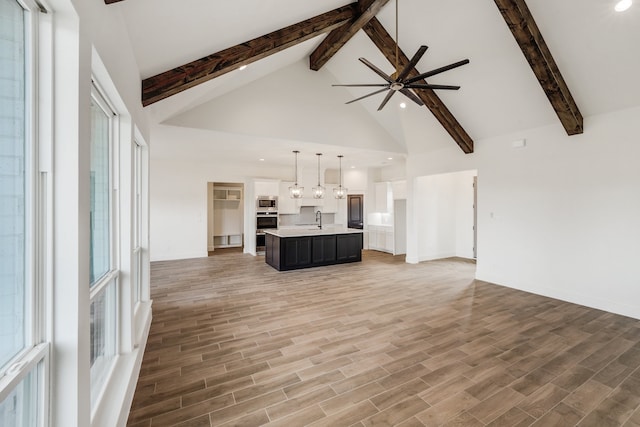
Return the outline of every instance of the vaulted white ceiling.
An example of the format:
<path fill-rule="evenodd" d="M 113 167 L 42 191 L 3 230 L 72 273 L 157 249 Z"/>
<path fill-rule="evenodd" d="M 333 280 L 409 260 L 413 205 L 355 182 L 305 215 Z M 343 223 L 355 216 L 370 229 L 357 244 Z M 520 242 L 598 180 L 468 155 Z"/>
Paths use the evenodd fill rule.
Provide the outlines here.
<path fill-rule="evenodd" d="M 308 57 L 324 35 L 252 64 L 246 70 L 232 72 L 147 107 L 153 121 L 177 126 L 293 141 L 292 145 L 302 143 L 350 146 L 358 150 L 369 147 L 372 151 L 409 153 L 440 148 L 443 143 L 455 144 L 425 107 L 418 108 L 398 93 L 382 112 L 375 111 L 384 94 L 345 107 L 344 102 L 367 93 L 367 89 L 332 88 L 330 83 L 379 83 L 381 79 L 357 60 L 363 56 L 390 74 L 394 69 L 363 32 L 359 32 L 318 72 L 308 70 Z M 487 0 L 399 0 L 399 46 L 410 58 L 422 43 L 430 47 L 416 68 L 422 72 L 466 58 L 470 59 L 470 64 L 431 78 L 430 83 L 455 84 L 463 87 L 458 91 L 436 91 L 470 136 L 477 142 L 484 138 L 555 123 L 559 132 L 564 132 L 551 106 L 493 1 Z M 640 105 L 640 57 L 637 44 L 640 40 L 640 3 L 623 13 L 613 11 L 615 0 L 527 0 L 528 5 L 584 117 Z M 294 0 L 237 0 L 230 2 L 206 0 L 127 0 L 108 7 L 121 8 L 143 79 L 346 4 L 345 0 L 314 2 Z M 391 0 L 377 16 L 390 34 L 395 34 L 395 3 Z M 399 110 L 398 103 L 408 101 L 409 109 Z M 586 120 L 585 133 L 590 131 Z"/>

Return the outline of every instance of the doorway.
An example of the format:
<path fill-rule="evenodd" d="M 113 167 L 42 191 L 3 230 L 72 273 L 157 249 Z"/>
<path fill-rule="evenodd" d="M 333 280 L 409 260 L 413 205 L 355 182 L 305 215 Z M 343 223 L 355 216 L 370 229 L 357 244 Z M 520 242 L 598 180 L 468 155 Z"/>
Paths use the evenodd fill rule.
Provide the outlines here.
<path fill-rule="evenodd" d="M 420 218 L 416 221 L 414 230 L 417 247 L 417 262 L 453 257 L 457 257 L 472 260 L 477 258 L 477 216 L 476 212 L 477 198 L 474 184 L 478 175 L 477 170 L 469 170 L 457 172 L 417 177 L 414 182 L 414 211 L 420 213 Z"/>
<path fill-rule="evenodd" d="M 347 211 L 348 225 L 347 223 L 348 228 L 363 229 L 364 218 L 363 217 L 363 195 L 348 195 Z"/>
<path fill-rule="evenodd" d="M 208 252 L 231 249 L 241 250 L 243 246 L 244 222 L 244 199 L 243 195 L 244 191 L 244 184 L 239 183 L 209 182 L 207 187 L 208 199 L 208 218 L 207 235 Z"/>

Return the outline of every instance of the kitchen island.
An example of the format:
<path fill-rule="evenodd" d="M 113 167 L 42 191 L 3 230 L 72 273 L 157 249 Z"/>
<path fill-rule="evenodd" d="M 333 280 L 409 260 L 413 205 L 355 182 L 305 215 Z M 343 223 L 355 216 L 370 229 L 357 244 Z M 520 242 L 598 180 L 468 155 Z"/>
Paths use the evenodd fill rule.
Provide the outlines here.
<path fill-rule="evenodd" d="M 353 262 L 360 262 L 362 258 L 363 239 L 362 230 L 345 228 L 334 228 L 316 229 L 291 229 L 265 230 L 265 262 L 279 271 L 283 271 Z"/>

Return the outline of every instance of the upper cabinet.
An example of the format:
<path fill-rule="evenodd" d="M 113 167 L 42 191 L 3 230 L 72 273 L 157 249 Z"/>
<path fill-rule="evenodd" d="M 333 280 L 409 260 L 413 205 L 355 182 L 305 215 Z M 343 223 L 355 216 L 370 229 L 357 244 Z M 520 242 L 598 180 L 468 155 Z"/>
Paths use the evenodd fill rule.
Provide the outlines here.
<path fill-rule="evenodd" d="M 283 214 L 297 214 L 300 212 L 300 208 L 299 199 L 292 199 L 289 195 L 289 187 L 295 183 L 283 181 L 279 183 L 278 213 Z"/>
<path fill-rule="evenodd" d="M 393 200 L 391 183 L 387 182 L 379 182 L 375 184 L 375 208 L 374 212 L 385 213 L 391 213 L 393 208 Z"/>
<path fill-rule="evenodd" d="M 266 180 L 262 181 L 254 181 L 254 194 L 256 197 L 261 196 L 279 196 L 280 189 L 279 188 L 279 181 L 275 180 Z"/>
<path fill-rule="evenodd" d="M 323 200 L 322 209 L 322 213 L 338 213 L 338 200 L 335 198 L 333 189 L 338 186 L 331 184 L 327 184 L 325 187 L 325 195 Z"/>
<path fill-rule="evenodd" d="M 393 200 L 397 200 L 406 199 L 407 197 L 407 188 L 406 181 L 404 180 L 400 180 L 398 181 L 393 181 L 391 184 L 392 188 Z"/>

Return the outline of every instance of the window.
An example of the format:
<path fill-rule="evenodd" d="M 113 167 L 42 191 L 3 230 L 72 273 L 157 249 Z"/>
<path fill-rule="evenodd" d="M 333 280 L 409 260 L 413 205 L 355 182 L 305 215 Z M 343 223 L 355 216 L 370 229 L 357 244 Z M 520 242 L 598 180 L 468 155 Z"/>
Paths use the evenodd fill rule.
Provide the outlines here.
<path fill-rule="evenodd" d="M 115 265 L 116 232 L 114 219 L 116 210 L 114 192 L 114 139 L 116 120 L 112 109 L 95 85 L 92 89 L 91 108 L 90 177 L 90 323 L 91 345 L 90 352 L 91 374 L 91 403 L 96 404 L 103 389 L 113 363 L 116 352 L 117 306 L 117 291 L 118 271 Z"/>
<path fill-rule="evenodd" d="M 6 398 L 0 402 L 0 426 L 38 426 L 42 421 L 42 409 L 43 403 L 40 399 L 40 392 L 43 388 L 42 379 L 42 374 L 44 362 L 41 362 L 36 368 L 29 371 L 25 378 L 20 381 L 17 386 L 13 388 Z"/>
<path fill-rule="evenodd" d="M 143 222 L 142 211 L 142 181 L 143 159 L 143 149 L 141 145 L 134 141 L 133 166 L 133 183 L 132 187 L 134 200 L 133 203 L 133 251 L 132 284 L 134 292 L 134 304 L 140 303 L 142 296 L 142 226 Z"/>
<path fill-rule="evenodd" d="M 4 372 L 9 362 L 25 347 L 26 337 L 27 255 L 27 216 L 28 190 L 26 186 L 29 164 L 27 160 L 27 138 L 26 71 L 25 10 L 14 0 L 0 0 L 0 106 L 0 369 Z"/>
<path fill-rule="evenodd" d="M 34 309 L 42 306 L 44 260 L 35 253 L 42 247 L 35 242 L 44 243 L 45 231 L 36 227 L 47 216 L 46 203 L 41 203 L 38 183 L 44 181 L 45 175 L 39 176 L 37 160 L 38 143 L 32 131 L 37 110 L 35 89 L 38 76 L 35 72 L 38 13 L 35 5 L 26 0 L 0 0 L 0 426 L 40 426 L 45 423 L 46 391 L 46 371 L 48 367 L 48 345 L 43 343 L 44 329 L 42 313 Z"/>

